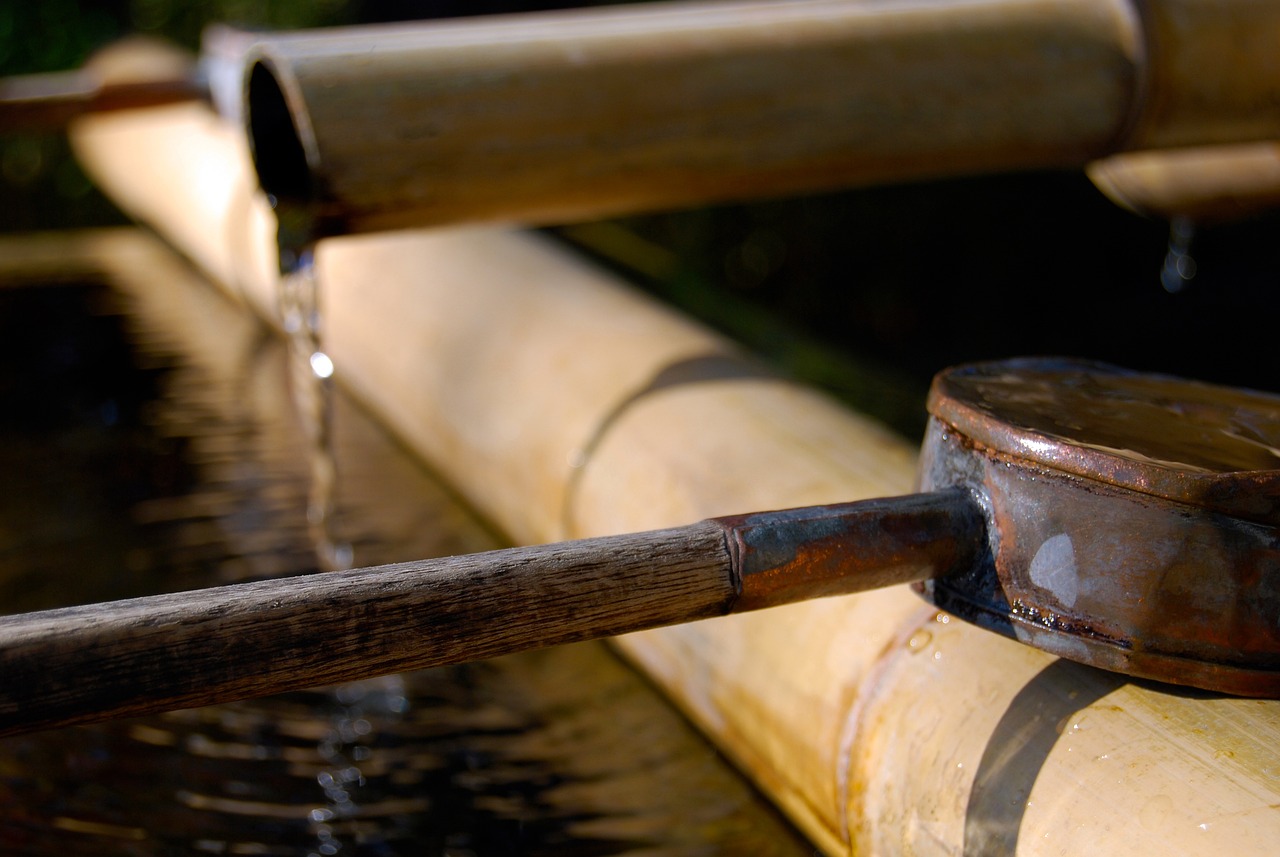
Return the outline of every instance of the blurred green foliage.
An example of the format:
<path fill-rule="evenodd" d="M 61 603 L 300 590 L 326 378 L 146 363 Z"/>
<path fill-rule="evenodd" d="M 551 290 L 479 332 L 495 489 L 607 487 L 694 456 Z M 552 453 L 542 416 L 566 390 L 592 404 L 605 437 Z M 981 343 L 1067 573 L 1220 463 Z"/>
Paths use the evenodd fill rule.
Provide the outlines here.
<path fill-rule="evenodd" d="M 0 0 L 0 73 L 6 76 L 77 69 L 97 50 L 127 34 L 142 33 L 160 36 L 195 52 L 202 31 L 210 22 L 225 21 L 252 28 L 286 28 L 337 24 L 353 20 L 346 0 L 313 0 L 309 2 L 258 0 L 119 0 L 112 2 L 79 2 L 73 0 Z M 122 220 L 116 208 L 98 194 L 78 167 L 62 134 L 0 134 L 0 231 L 22 231 L 113 224 Z"/>
<path fill-rule="evenodd" d="M 225 23 L 244 29 L 294 29 L 371 22 L 524 11 L 575 5 L 608 5 L 610 0 L 571 2 L 520 0 L 91 0 L 0 0 L 0 75 L 7 76 L 74 69 L 83 65 L 93 52 L 128 34 L 145 34 L 159 37 L 197 53 L 202 31 L 212 23 Z M 6 134 L 0 128 L 0 231 L 21 231 L 114 224 L 123 221 L 116 209 L 98 194 L 76 164 L 63 137 L 58 134 Z"/>

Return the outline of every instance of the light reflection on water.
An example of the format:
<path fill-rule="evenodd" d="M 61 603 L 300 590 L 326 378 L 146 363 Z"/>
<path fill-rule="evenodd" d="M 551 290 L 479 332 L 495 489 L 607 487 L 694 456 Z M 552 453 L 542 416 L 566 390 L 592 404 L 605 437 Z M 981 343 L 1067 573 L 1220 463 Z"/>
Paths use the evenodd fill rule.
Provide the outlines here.
<path fill-rule="evenodd" d="M 227 705 L 0 740 L 0 840 L 5 855 L 332 854 L 808 854 L 809 849 L 644 682 L 597 645 L 583 645 Z M 306 521 L 309 467 L 286 382 L 284 347 L 149 243 L 144 277 L 108 291 L 102 277 L 20 288 L 0 277 L 0 465 L 8 488 L 0 496 L 0 594 L 7 612 L 311 571 L 317 566 Z M 342 396 L 334 399 L 333 438 L 343 477 L 336 511 L 362 565 L 495 547 L 490 533 Z"/>

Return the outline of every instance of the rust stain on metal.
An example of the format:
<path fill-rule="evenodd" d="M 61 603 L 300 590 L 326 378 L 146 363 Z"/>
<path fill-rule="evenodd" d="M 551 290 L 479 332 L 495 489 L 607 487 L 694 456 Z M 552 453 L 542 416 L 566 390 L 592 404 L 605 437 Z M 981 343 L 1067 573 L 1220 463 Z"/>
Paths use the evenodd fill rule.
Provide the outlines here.
<path fill-rule="evenodd" d="M 752 610 L 808 598 L 848 593 L 938 576 L 975 563 L 983 542 L 982 514 L 964 489 L 908 497 L 866 501 L 799 510 L 761 513 L 715 519 L 724 529 L 741 585 L 735 611 Z"/>
<path fill-rule="evenodd" d="M 986 627 L 1070 659 L 1138 676 L 1250 696 L 1280 696 L 1280 397 L 1131 372 L 1087 361 L 1018 360 L 956 368 L 937 377 L 930 398 L 931 422 L 922 457 L 920 484 L 927 491 L 967 486 L 978 497 L 987 517 L 991 565 L 921 582 L 916 588 L 940 607 Z"/>

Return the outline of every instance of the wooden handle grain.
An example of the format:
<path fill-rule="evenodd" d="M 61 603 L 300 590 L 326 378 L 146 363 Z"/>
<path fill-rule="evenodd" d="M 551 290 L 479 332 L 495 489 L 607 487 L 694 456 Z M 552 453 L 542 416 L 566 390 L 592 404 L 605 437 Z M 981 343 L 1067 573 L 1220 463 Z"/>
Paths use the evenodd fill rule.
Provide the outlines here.
<path fill-rule="evenodd" d="M 685 527 L 228 586 L 26 614 L 0 620 L 0 735 L 234 700 L 384 674 L 474 660 L 556 644 L 573 642 L 933 577 L 973 563 L 982 539 L 982 519 L 964 491 L 941 492 L 708 520 Z"/>
<path fill-rule="evenodd" d="M 0 621 L 0 735 L 221 702 L 450 663 L 719 615 L 729 610 L 737 594 L 722 527 L 708 521 L 688 527 L 236 585 L 25 614 Z"/>

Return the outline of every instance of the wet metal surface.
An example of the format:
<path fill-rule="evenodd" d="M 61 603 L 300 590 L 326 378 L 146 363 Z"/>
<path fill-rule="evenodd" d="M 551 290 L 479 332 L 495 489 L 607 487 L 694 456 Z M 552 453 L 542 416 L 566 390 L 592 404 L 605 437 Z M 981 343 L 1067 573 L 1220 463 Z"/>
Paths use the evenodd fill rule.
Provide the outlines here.
<path fill-rule="evenodd" d="M 982 551 L 983 522 L 981 512 L 965 490 L 948 490 L 906 497 L 720 518 L 742 586 L 734 611 L 743 611 L 926 579 L 975 564 Z"/>
<path fill-rule="evenodd" d="M 1058 470 L 1172 500 L 1197 504 L 1266 523 L 1280 523 L 1280 396 L 1199 383 L 1162 375 L 1133 372 L 1089 361 L 1029 358 L 970 366 L 940 374 L 930 396 L 930 412 L 984 446 Z"/>
<path fill-rule="evenodd" d="M 0 842 L 5 855 L 347 854 L 728 854 L 801 855 L 811 850 L 646 683 L 598 645 L 591 644 L 135 720 L 0 740 Z M 118 233 L 116 246 L 147 279 L 120 292 L 104 285 L 113 275 L 83 270 L 28 288 L 0 275 L 0 467 L 7 489 L 0 494 L 0 594 L 7 612 L 306 572 L 317 564 L 306 521 L 309 469 L 287 388 L 289 374 L 282 345 L 136 233 Z M 343 478 L 334 514 L 361 563 L 384 562 L 492 548 L 493 537 L 343 397 L 335 401 L 334 438 Z M 30 246 L 8 243 L 0 259 L 10 263 Z M 47 256 L 75 255 L 53 243 Z"/>
<path fill-rule="evenodd" d="M 1280 398 L 1113 370 L 1096 364 L 1055 361 L 1017 361 L 957 369 L 941 375 L 930 400 L 933 414 L 921 467 L 923 488 L 967 486 L 987 509 L 991 563 L 919 587 L 937 605 L 982 625 L 1070 659 L 1139 676 L 1238 694 L 1269 696 L 1280 694 L 1280 539 L 1273 506 L 1280 488 Z"/>

